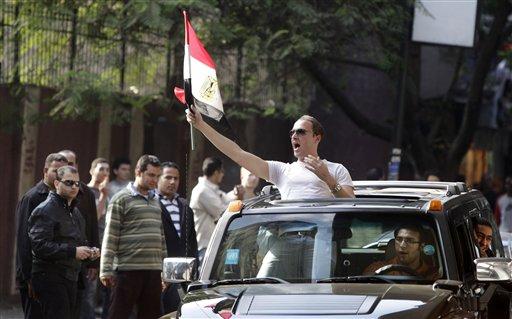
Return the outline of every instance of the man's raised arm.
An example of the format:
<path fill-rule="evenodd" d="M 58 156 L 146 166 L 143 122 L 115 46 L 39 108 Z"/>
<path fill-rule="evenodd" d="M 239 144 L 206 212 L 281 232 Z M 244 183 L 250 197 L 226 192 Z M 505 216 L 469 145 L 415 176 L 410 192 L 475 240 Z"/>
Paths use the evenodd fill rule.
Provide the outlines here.
<path fill-rule="evenodd" d="M 205 122 L 204 122 L 200 113 L 197 109 L 193 113 L 187 110 L 187 121 L 193 125 L 197 129 L 202 132 L 205 137 L 222 152 L 236 163 L 245 168 L 257 176 L 266 180 L 269 178 L 269 168 L 267 162 L 257 156 L 242 149 L 236 143 L 222 135 Z"/>

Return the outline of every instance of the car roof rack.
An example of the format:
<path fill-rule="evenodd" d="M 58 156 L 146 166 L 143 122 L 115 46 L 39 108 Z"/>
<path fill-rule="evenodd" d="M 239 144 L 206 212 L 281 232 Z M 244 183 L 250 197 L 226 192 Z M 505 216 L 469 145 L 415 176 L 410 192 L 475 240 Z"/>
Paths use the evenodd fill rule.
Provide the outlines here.
<path fill-rule="evenodd" d="M 436 191 L 445 191 L 445 195 L 448 196 L 458 195 L 468 191 L 466 184 L 462 182 L 439 182 L 417 181 L 354 181 L 353 183 L 355 190 L 373 190 L 382 191 L 388 189 L 410 189 L 413 193 L 415 188 L 420 193 L 431 190 L 433 195 L 437 193 Z"/>
<path fill-rule="evenodd" d="M 244 201 L 244 207 L 259 207 L 268 205 L 275 206 L 284 206 L 298 204 L 319 205 L 323 205 L 357 203 L 359 204 L 371 202 L 373 199 L 378 200 L 385 200 L 391 202 L 402 202 L 404 203 L 421 200 L 428 200 L 445 196 L 449 197 L 469 191 L 467 187 L 463 182 L 439 182 L 417 181 L 353 181 L 356 198 L 314 199 L 281 200 L 278 188 L 274 185 L 265 185 L 259 195 L 260 196 Z"/>

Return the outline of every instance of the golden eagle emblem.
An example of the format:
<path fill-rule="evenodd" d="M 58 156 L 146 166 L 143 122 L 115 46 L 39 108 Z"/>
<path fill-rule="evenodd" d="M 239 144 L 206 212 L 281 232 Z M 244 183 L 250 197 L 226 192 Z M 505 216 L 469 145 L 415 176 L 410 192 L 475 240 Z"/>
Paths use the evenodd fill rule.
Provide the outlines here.
<path fill-rule="evenodd" d="M 218 82 L 217 79 L 210 76 L 209 75 L 203 83 L 200 89 L 200 95 L 203 99 L 207 101 L 212 102 L 214 98 L 217 91 Z"/>

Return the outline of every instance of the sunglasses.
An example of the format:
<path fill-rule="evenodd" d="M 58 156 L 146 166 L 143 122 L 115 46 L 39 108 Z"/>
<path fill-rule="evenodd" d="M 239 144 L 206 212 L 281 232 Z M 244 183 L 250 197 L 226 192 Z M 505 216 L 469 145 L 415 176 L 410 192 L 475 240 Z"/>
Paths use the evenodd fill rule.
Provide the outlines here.
<path fill-rule="evenodd" d="M 307 130 L 300 128 L 298 129 L 294 129 L 290 130 L 289 134 L 291 138 L 294 134 L 295 134 L 303 136 L 304 135 L 308 132 Z"/>
<path fill-rule="evenodd" d="M 399 237 L 395 237 L 395 241 L 400 244 L 404 243 L 406 245 L 418 244 L 422 242 L 418 241 L 415 241 L 413 238 L 401 237 L 397 236 Z"/>
<path fill-rule="evenodd" d="M 69 187 L 70 187 L 74 186 L 79 187 L 80 183 L 79 181 L 65 180 L 59 180 L 59 182 L 60 182 Z"/>

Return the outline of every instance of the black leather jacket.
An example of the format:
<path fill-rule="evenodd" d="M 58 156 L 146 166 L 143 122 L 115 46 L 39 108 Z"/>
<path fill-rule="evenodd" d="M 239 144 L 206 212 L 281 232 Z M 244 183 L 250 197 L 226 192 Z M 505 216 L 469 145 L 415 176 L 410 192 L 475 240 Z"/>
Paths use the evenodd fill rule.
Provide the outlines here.
<path fill-rule="evenodd" d="M 16 277 L 18 284 L 22 285 L 31 278 L 32 258 L 32 252 L 30 240 L 28 236 L 29 227 L 28 222 L 30 215 L 37 206 L 46 200 L 50 191 L 47 185 L 41 180 L 23 196 L 19 202 L 16 209 L 17 231 L 16 268 Z M 89 246 L 100 247 L 98 236 L 97 214 L 94 194 L 85 183 L 81 183 L 79 192 L 77 196 L 77 206 L 81 214 L 85 221 L 85 232 Z M 99 268 L 99 258 L 98 260 L 86 262 L 84 266 L 91 268 Z"/>
<path fill-rule="evenodd" d="M 77 281 L 81 266 L 81 262 L 75 258 L 76 252 L 76 247 L 86 245 L 84 224 L 84 220 L 76 206 L 76 200 L 69 206 L 66 200 L 52 191 L 49 194 L 47 199 L 34 209 L 29 219 L 29 235 L 32 248 L 32 273 L 43 272 L 51 272 L 59 274 L 71 281 Z"/>

